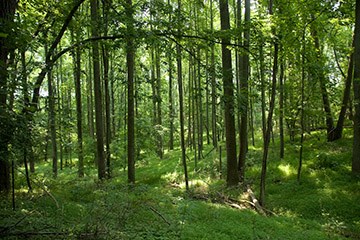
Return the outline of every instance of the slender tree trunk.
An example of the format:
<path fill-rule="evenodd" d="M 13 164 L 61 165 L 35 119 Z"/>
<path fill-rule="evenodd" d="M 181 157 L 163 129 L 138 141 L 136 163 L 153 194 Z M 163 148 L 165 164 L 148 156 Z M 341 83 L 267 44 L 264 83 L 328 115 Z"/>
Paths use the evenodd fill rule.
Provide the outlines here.
<path fill-rule="evenodd" d="M 278 66 L 278 43 L 276 39 L 274 39 L 274 57 L 272 75 L 272 82 L 270 100 L 269 112 L 268 114 L 266 130 L 264 137 L 264 142 L 262 162 L 262 166 L 260 184 L 260 195 L 259 202 L 261 206 L 265 206 L 265 192 L 266 178 L 267 162 L 271 131 L 272 125 L 272 121 L 273 113 L 275 106 L 275 102 L 276 86 Z M 273 13 L 273 9 L 272 11 L 273 5 L 273 0 L 270 0 L 269 9 L 269 14 L 272 15 Z M 275 29 L 272 29 L 273 35 L 276 36 L 276 34 Z"/>
<path fill-rule="evenodd" d="M 350 101 L 351 85 L 353 77 L 354 61 L 354 54 L 352 53 L 351 52 L 349 61 L 347 74 L 346 78 L 345 85 L 342 102 L 341 109 L 337 123 L 337 124 L 333 132 L 328 139 L 330 141 L 334 141 L 341 138 L 342 136 L 343 126 L 344 124 L 346 111 L 348 107 L 349 99 Z M 355 43 L 354 39 L 351 47 L 354 47 Z"/>
<path fill-rule="evenodd" d="M 222 44 L 222 67 L 224 94 L 225 121 L 226 144 L 227 160 L 227 179 L 226 181 L 228 186 L 233 186 L 237 185 L 239 181 L 237 169 L 236 145 L 234 109 L 234 94 L 233 90 L 234 88 L 232 80 L 232 73 L 231 52 L 228 46 L 230 42 L 228 38 L 223 37 L 221 40 Z M 220 10 L 221 30 L 226 30 L 230 29 L 230 24 L 228 4 L 228 0 L 220 0 Z"/>
<path fill-rule="evenodd" d="M 173 96 L 173 71 L 172 54 L 171 50 L 172 52 L 171 46 L 170 49 L 168 53 L 169 69 L 169 115 L 170 123 L 169 142 L 169 149 L 172 150 L 173 150 L 174 146 L 174 115 Z"/>
<path fill-rule="evenodd" d="M 77 126 L 77 142 L 78 164 L 78 176 L 83 178 L 84 174 L 84 164 L 83 149 L 83 145 L 82 118 L 82 106 L 81 85 L 81 50 L 79 47 L 75 49 L 74 60 L 74 65 L 75 87 L 76 108 Z M 77 42 L 80 39 L 79 32 L 78 33 L 77 31 L 76 36 Z"/>
<path fill-rule="evenodd" d="M 215 149 L 217 149 L 218 143 L 217 122 L 217 110 L 216 112 L 217 104 L 217 90 L 215 72 L 215 45 L 211 43 L 210 58 L 210 68 L 211 88 L 211 106 L 212 115 L 211 113 L 212 125 L 212 142 Z M 211 31 L 213 34 L 214 30 L 214 26 L 213 5 L 213 0 L 210 0 L 210 23 Z"/>
<path fill-rule="evenodd" d="M 354 64 L 354 77 L 353 81 L 354 97 L 354 107 L 355 111 L 354 118 L 354 132 L 353 145 L 352 168 L 352 174 L 360 174 L 360 0 L 356 0 L 355 35 L 355 41 Z"/>
<path fill-rule="evenodd" d="M 126 0 L 125 9 L 126 15 L 128 19 L 127 32 L 130 35 L 127 38 L 126 59 L 127 61 L 128 87 L 128 119 L 127 125 L 128 129 L 128 134 L 127 138 L 128 142 L 128 182 L 134 184 L 135 182 L 135 127 L 134 104 L 134 69 L 135 61 L 134 63 L 135 55 L 135 48 L 132 36 L 134 32 L 133 19 L 133 11 L 132 0 Z"/>
<path fill-rule="evenodd" d="M 184 170 L 184 176 L 185 180 L 186 190 L 189 191 L 188 174 L 187 170 L 186 153 L 185 137 L 184 120 L 184 116 L 183 95 L 183 86 L 182 65 L 182 52 L 180 47 L 177 43 L 176 47 L 177 73 L 178 86 L 179 98 L 179 107 L 180 129 L 181 148 L 182 156 L 182 162 Z M 181 15 L 181 0 L 177 0 L 178 6 L 178 20 L 180 19 Z M 181 23 L 182 22 L 178 21 L 177 31 L 179 35 L 181 31 Z"/>
<path fill-rule="evenodd" d="M 197 94 L 198 118 L 198 159 L 199 161 L 202 157 L 203 145 L 203 107 L 202 92 L 201 73 L 200 63 L 201 55 L 200 49 L 198 46 L 197 53 L 198 60 L 197 65 L 197 78 L 194 80 L 197 81 Z"/>
<path fill-rule="evenodd" d="M 157 127 L 162 128 L 162 105 L 161 88 L 161 84 L 160 61 L 160 57 L 159 46 L 156 46 L 155 58 L 156 58 L 155 64 L 156 72 L 156 91 L 157 111 Z M 158 151 L 157 149 L 158 154 L 161 159 L 163 158 L 163 140 L 162 131 L 160 128 L 160 131 L 158 131 L 157 135 Z"/>
<path fill-rule="evenodd" d="M 311 34 L 314 40 L 314 43 L 315 49 L 317 53 L 317 58 L 320 64 L 320 69 L 318 69 L 318 72 L 317 77 L 319 80 L 322 98 L 324 111 L 325 111 L 327 134 L 328 141 L 330 141 L 332 137 L 330 136 L 333 134 L 334 128 L 334 124 L 328 95 L 326 85 L 326 77 L 324 71 L 324 67 L 322 61 L 322 56 L 320 47 L 320 43 L 316 29 L 312 28 Z"/>
<path fill-rule="evenodd" d="M 301 118 L 300 122 L 301 126 L 300 148 L 299 158 L 299 162 L 297 174 L 297 181 L 300 182 L 302 166 L 303 158 L 303 148 L 305 124 L 304 119 L 304 111 L 305 103 L 304 105 L 305 99 L 304 91 L 305 89 L 305 55 L 306 51 L 305 46 L 306 46 L 305 39 L 305 31 L 303 34 L 302 42 L 303 42 L 301 58 L 302 58 L 302 64 L 301 69 L 302 67 L 301 86 L 301 111 L 300 109 Z"/>
<path fill-rule="evenodd" d="M 283 122 L 284 116 L 284 85 L 283 81 L 284 77 L 284 60 L 282 56 L 280 66 L 279 89 L 279 122 L 280 148 L 280 158 L 283 159 L 284 157 L 284 126 Z"/>
<path fill-rule="evenodd" d="M 56 123 L 55 102 L 55 93 L 53 87 L 53 81 L 52 72 L 50 71 L 47 76 L 48 76 L 48 99 L 49 117 L 50 131 L 50 135 L 52 150 L 51 155 L 52 153 L 52 163 L 53 177 L 57 177 L 58 167 L 57 150 L 56 127 Z M 46 44 L 45 46 L 45 54 L 47 54 L 48 50 L 48 48 Z"/>
<path fill-rule="evenodd" d="M 265 89 L 265 74 L 264 51 L 263 46 L 265 43 L 263 39 L 263 37 L 261 37 L 262 44 L 261 42 L 260 47 L 260 72 L 261 90 L 261 108 L 262 126 L 262 131 L 263 141 L 265 140 L 266 126 L 266 111 L 265 100 L 266 96 Z"/>
<path fill-rule="evenodd" d="M 249 67 L 249 53 L 247 52 L 242 55 L 241 61 L 242 60 L 241 66 L 240 77 L 240 91 L 241 95 L 240 97 L 241 101 L 240 110 L 241 114 L 240 129 L 240 150 L 238 168 L 240 181 L 243 182 L 245 177 L 245 165 L 246 155 L 248 148 L 248 101 L 249 103 L 248 96 L 248 89 Z M 245 0 L 245 19 L 244 42 L 245 51 L 249 51 L 250 41 L 250 0 Z"/>
<path fill-rule="evenodd" d="M 104 179 L 106 175 L 105 157 L 104 150 L 104 140 L 103 135 L 104 131 L 103 116 L 102 91 L 100 72 L 99 46 L 99 44 L 97 41 L 92 42 L 93 58 L 93 68 L 95 104 L 96 138 L 97 159 L 98 167 L 98 179 Z M 98 0 L 90 0 L 91 7 L 91 11 L 92 33 L 92 37 L 96 37 L 99 36 L 98 30 L 99 28 L 98 20 L 99 22 L 98 5 Z"/>
<path fill-rule="evenodd" d="M 110 147 L 112 136 L 111 129 L 112 131 L 111 122 L 111 108 L 110 97 L 109 74 L 109 50 L 107 45 L 103 43 L 102 47 L 103 65 L 104 76 L 105 110 L 105 117 L 106 129 L 105 136 L 106 154 L 105 159 L 106 157 L 106 167 L 107 177 L 111 177 L 111 151 Z M 104 27 L 104 36 L 108 36 L 108 25 L 109 19 L 108 21 L 109 16 L 110 0 L 104 0 L 103 3 L 103 7 Z"/>

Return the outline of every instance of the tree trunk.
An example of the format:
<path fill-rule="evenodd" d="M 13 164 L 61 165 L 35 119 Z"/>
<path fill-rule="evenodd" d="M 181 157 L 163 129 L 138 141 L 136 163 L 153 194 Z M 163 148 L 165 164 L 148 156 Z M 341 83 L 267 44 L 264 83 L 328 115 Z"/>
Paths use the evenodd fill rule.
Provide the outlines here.
<path fill-rule="evenodd" d="M 239 181 L 237 169 L 236 144 L 234 110 L 234 94 L 233 90 L 234 88 L 232 78 L 233 80 L 232 73 L 231 52 L 228 46 L 230 44 L 230 40 L 224 36 L 221 40 L 222 56 L 222 69 L 223 79 L 224 95 L 225 125 L 226 141 L 227 163 L 227 179 L 226 181 L 228 186 L 233 186 L 237 185 Z M 221 30 L 225 31 L 226 30 L 230 29 L 230 24 L 228 4 L 228 0 L 220 0 L 220 10 Z"/>
<path fill-rule="evenodd" d="M 249 57 L 250 35 L 250 0 L 245 0 L 245 19 L 244 42 L 244 47 L 246 52 L 241 56 L 242 63 L 240 64 L 241 68 L 240 73 L 240 105 L 240 112 L 241 116 L 240 125 L 240 149 L 238 167 L 240 181 L 243 182 L 245 175 L 245 165 L 246 155 L 248 148 L 248 101 L 249 103 L 248 96 L 248 89 L 249 67 Z"/>
<path fill-rule="evenodd" d="M 161 88 L 161 75 L 160 70 L 161 72 L 160 65 L 160 57 L 159 46 L 156 46 L 155 58 L 156 80 L 156 91 L 157 111 L 157 125 L 158 129 L 157 138 L 157 149 L 158 155 L 162 160 L 163 156 L 163 149 L 162 120 L 162 107 Z"/>
<path fill-rule="evenodd" d="M 50 128 L 50 136 L 52 149 L 51 153 L 52 159 L 52 163 L 53 177 L 57 177 L 58 167 L 57 150 L 56 127 L 56 123 L 55 102 L 55 93 L 53 87 L 53 78 L 51 70 L 47 75 L 48 77 L 48 113 Z M 45 55 L 47 54 L 48 50 L 48 48 L 46 44 L 45 46 Z"/>
<path fill-rule="evenodd" d="M 182 162 L 184 170 L 184 175 L 186 187 L 186 190 L 189 191 L 188 174 L 187 170 L 186 153 L 185 139 L 184 118 L 183 93 L 183 86 L 182 65 L 182 52 L 180 47 L 177 43 L 176 48 L 177 72 L 178 87 L 179 97 L 179 107 L 180 129 L 181 146 L 182 158 Z M 178 0 L 178 19 L 180 19 L 181 13 L 181 0 Z M 178 21 L 177 31 L 179 35 L 181 31 L 181 23 L 182 22 Z"/>
<path fill-rule="evenodd" d="M 134 104 L 134 68 L 135 48 L 132 36 L 134 32 L 133 19 L 133 11 L 132 0 L 126 0 L 125 9 L 126 15 L 128 19 L 127 32 L 129 35 L 127 38 L 127 44 L 126 53 L 128 81 L 128 116 L 127 120 L 128 134 L 127 138 L 128 142 L 128 182 L 134 184 L 135 182 L 135 127 Z"/>
<path fill-rule="evenodd" d="M 280 158 L 283 159 L 284 157 L 284 126 L 283 122 L 284 118 L 284 75 L 284 57 L 281 57 L 280 69 L 279 84 L 279 127 L 280 147 Z"/>
<path fill-rule="evenodd" d="M 352 174 L 360 174 L 360 0 L 356 0 L 355 35 L 355 41 L 354 64 L 354 77 L 353 81 L 354 97 L 354 107 L 355 111 L 354 118 L 354 132 L 353 145 L 352 168 Z"/>
<path fill-rule="evenodd" d="M 265 190 L 266 180 L 267 160 L 269 147 L 271 130 L 272 126 L 272 121 L 273 113 L 275 106 L 276 83 L 277 74 L 278 68 L 278 43 L 276 39 L 274 39 L 274 57 L 272 75 L 272 82 L 270 100 L 269 111 L 267 121 L 266 131 L 264 137 L 264 142 L 262 162 L 262 166 L 260 184 L 260 197 L 259 199 L 260 205 L 264 207 L 265 203 Z M 273 5 L 272 0 L 270 0 L 269 9 L 269 14 L 272 15 L 273 13 L 272 9 Z M 272 29 L 273 35 L 273 36 L 277 36 L 276 35 L 275 29 Z"/>
<path fill-rule="evenodd" d="M 328 141 L 330 141 L 332 137 L 331 136 L 333 133 L 334 128 L 334 124 L 328 95 L 326 85 L 326 77 L 324 71 L 324 67 L 322 61 L 322 56 L 320 46 L 320 42 L 318 36 L 317 31 L 313 26 L 311 33 L 312 36 L 314 40 L 314 43 L 315 49 L 317 53 L 317 61 L 318 59 L 320 65 L 320 69 L 317 69 L 318 73 L 316 75 L 319 80 L 322 98 L 324 111 L 325 111 L 326 124 L 327 130 L 327 135 Z"/>
<path fill-rule="evenodd" d="M 346 78 L 345 85 L 342 102 L 341 109 L 337 123 L 337 124 L 334 130 L 333 129 L 333 134 L 330 135 L 328 139 L 330 141 L 334 141 L 341 138 L 342 136 L 343 127 L 345 119 L 345 116 L 348 105 L 350 99 L 351 87 L 351 83 L 353 78 L 354 58 L 354 54 L 352 53 L 351 52 L 349 61 L 347 74 Z M 351 47 L 354 47 L 355 43 L 354 39 Z"/>
<path fill-rule="evenodd" d="M 83 139 L 82 134 L 83 136 L 82 127 L 82 106 L 81 85 L 81 50 L 79 47 L 75 49 L 74 60 L 74 65 L 75 87 L 76 108 L 77 126 L 77 141 L 78 163 L 78 174 L 79 178 L 84 176 L 84 168 L 83 147 Z M 76 38 L 78 42 L 79 40 L 79 30 L 76 35 Z"/>
<path fill-rule="evenodd" d="M 217 110 L 216 112 L 217 104 L 217 91 L 215 71 L 215 46 L 212 42 L 211 44 L 210 65 L 211 97 L 211 108 L 212 114 L 211 112 L 212 126 L 212 140 L 214 148 L 217 149 L 218 144 L 217 121 Z M 210 0 L 210 23 L 211 31 L 213 34 L 214 30 L 214 26 L 213 5 L 213 0 Z"/>
<path fill-rule="evenodd" d="M 96 131 L 96 142 L 98 170 L 98 179 L 104 179 L 106 175 L 105 159 L 104 152 L 104 141 L 103 134 L 104 132 L 103 115 L 102 94 L 102 90 L 100 74 L 99 44 L 97 41 L 92 42 L 93 60 L 93 68 L 95 104 L 95 117 L 96 125 L 95 123 Z M 92 37 L 96 37 L 99 36 L 98 31 L 99 27 L 98 20 L 99 22 L 98 5 L 98 0 L 91 0 L 90 4 L 91 4 Z"/>
<path fill-rule="evenodd" d="M 106 129 L 105 135 L 106 157 L 105 155 L 106 163 L 106 167 L 107 177 L 110 177 L 111 173 L 111 168 L 110 170 L 111 162 L 111 151 L 110 146 L 112 138 L 111 129 L 112 129 L 111 124 L 111 114 L 110 97 L 109 74 L 109 51 L 108 47 L 106 43 L 105 42 L 102 46 L 103 65 L 104 77 L 105 109 L 105 117 Z M 110 3 L 109 0 L 105 0 L 107 1 L 103 1 L 103 16 L 105 20 L 104 21 L 104 36 L 108 36 L 108 23 Z"/>
<path fill-rule="evenodd" d="M 303 158 L 303 151 L 304 133 L 305 127 L 304 118 L 305 110 L 304 112 L 305 102 L 305 97 L 304 93 L 305 87 L 305 52 L 306 54 L 305 45 L 306 47 L 305 38 L 305 33 L 306 29 L 305 28 L 303 35 L 302 41 L 303 43 L 301 56 L 302 62 L 302 67 L 301 65 L 302 70 L 301 81 L 301 107 L 300 111 L 301 117 L 300 123 L 301 127 L 300 148 L 299 155 L 299 162 L 297 174 L 297 181 L 300 182 L 302 166 Z"/>
<path fill-rule="evenodd" d="M 170 125 L 169 140 L 169 149 L 172 150 L 173 150 L 174 146 L 174 115 L 173 96 L 173 71 L 172 54 L 171 50 L 172 52 L 171 46 L 170 49 L 168 53 L 169 69 L 169 112 Z"/>
<path fill-rule="evenodd" d="M 0 116 L 2 116 L 0 119 L 0 192 L 5 191 L 3 192 L 9 193 L 11 188 L 10 183 L 10 168 L 8 146 L 9 141 L 10 143 L 10 137 L 12 134 L 10 127 L 10 121 L 7 107 L 6 103 L 7 99 L 7 84 L 8 78 L 7 65 L 9 49 L 12 43 L 11 34 L 9 29 L 12 28 L 5 28 L 5 26 L 12 23 L 15 12 L 17 1 L 13 0 L 7 1 L 0 1 L 0 21 L 5 23 L 4 24 L 1 31 L 6 34 L 6 32 L 10 34 L 7 38 L 1 37 L 0 40 Z"/>

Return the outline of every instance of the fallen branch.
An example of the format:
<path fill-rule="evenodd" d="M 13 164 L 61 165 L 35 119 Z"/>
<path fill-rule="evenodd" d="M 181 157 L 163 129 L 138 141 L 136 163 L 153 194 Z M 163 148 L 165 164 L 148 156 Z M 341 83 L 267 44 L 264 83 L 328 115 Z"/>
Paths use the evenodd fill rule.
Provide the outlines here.
<path fill-rule="evenodd" d="M 26 215 L 24 216 L 13 225 L 12 226 L 4 227 L 0 232 L 0 236 L 14 228 L 27 217 Z"/>
<path fill-rule="evenodd" d="M 152 211 L 157 215 L 165 222 L 170 226 L 171 224 L 162 214 L 153 207 L 148 205 L 148 208 Z"/>
<path fill-rule="evenodd" d="M 30 177 L 30 181 L 31 181 L 37 186 L 40 188 L 48 195 L 53 199 L 58 209 L 59 207 L 59 206 L 58 202 L 55 197 L 42 186 L 32 179 Z M 27 175 L 20 170 L 18 168 L 17 171 L 18 171 L 24 175 L 26 176 Z"/>
<path fill-rule="evenodd" d="M 256 198 L 253 192 L 249 187 L 247 190 L 247 194 L 248 193 L 252 203 L 253 203 L 255 208 L 256 208 L 257 212 L 261 213 L 262 215 L 266 215 L 266 214 L 264 210 L 261 205 L 260 205 L 258 200 Z"/>

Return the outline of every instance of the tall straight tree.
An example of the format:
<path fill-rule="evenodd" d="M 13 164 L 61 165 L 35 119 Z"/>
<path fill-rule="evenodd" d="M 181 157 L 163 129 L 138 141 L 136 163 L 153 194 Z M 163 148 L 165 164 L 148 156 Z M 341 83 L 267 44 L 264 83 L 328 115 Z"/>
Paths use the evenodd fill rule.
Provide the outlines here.
<path fill-rule="evenodd" d="M 178 87 L 179 97 L 179 107 L 180 129 L 181 146 L 182 158 L 182 162 L 184 170 L 184 175 L 186 187 L 187 192 L 189 190 L 188 175 L 187 169 L 186 154 L 185 136 L 184 121 L 184 116 L 183 95 L 183 86 L 182 65 L 182 52 L 179 44 L 177 44 L 176 46 L 176 50 L 177 72 Z M 181 21 L 180 23 L 181 15 L 181 0 L 178 0 L 178 7 L 177 12 L 178 10 L 177 16 L 178 20 L 177 27 L 177 31 L 178 35 L 180 35 L 181 29 Z"/>
<path fill-rule="evenodd" d="M 261 179 L 260 184 L 260 195 L 259 202 L 261 206 L 265 206 L 265 190 L 267 163 L 268 153 L 270 141 L 271 134 L 272 122 L 273 113 L 275 106 L 276 83 L 277 82 L 278 60 L 278 51 L 279 47 L 278 44 L 278 40 L 273 38 L 274 51 L 272 75 L 272 79 L 271 92 L 269 110 L 268 116 L 266 124 L 266 130 L 264 136 L 263 154 L 262 161 Z M 270 0 L 269 7 L 269 14 L 273 16 L 273 0 Z M 273 35 L 276 36 L 276 32 L 273 26 L 272 31 Z"/>
<path fill-rule="evenodd" d="M 212 139 L 213 145 L 215 149 L 217 148 L 218 144 L 217 123 L 217 110 L 216 112 L 217 104 L 217 91 L 215 71 L 215 46 L 212 42 L 211 44 L 210 55 L 210 65 L 211 97 L 211 106 L 212 115 L 211 113 L 212 124 L 211 122 L 212 128 Z M 211 32 L 213 35 L 214 31 L 214 26 L 213 5 L 213 1 L 215 0 L 210 0 L 210 24 Z"/>
<path fill-rule="evenodd" d="M 326 76 L 324 70 L 324 65 L 323 61 L 322 50 L 320 46 L 320 40 L 318 34 L 318 32 L 315 26 L 312 26 L 311 33 L 312 37 L 313 37 L 317 60 L 319 65 L 319 69 L 316 69 L 316 74 L 314 75 L 318 78 L 320 85 L 321 94 L 322 96 L 323 106 L 325 113 L 326 125 L 328 142 L 329 141 L 333 138 L 331 136 L 334 132 L 334 123 L 332 115 L 331 109 L 328 92 L 327 91 L 327 81 Z"/>
<path fill-rule="evenodd" d="M 250 66 L 249 61 L 250 32 L 250 0 L 245 0 L 245 20 L 244 41 L 244 45 L 245 51 L 242 55 L 239 74 L 240 80 L 240 100 L 241 98 L 240 105 L 240 112 L 241 116 L 240 127 L 240 148 L 238 168 L 239 173 L 240 181 L 244 181 L 245 169 L 245 163 L 246 155 L 248 147 L 248 136 L 247 131 L 248 131 L 247 127 L 248 123 L 248 90 L 249 66 Z"/>
<path fill-rule="evenodd" d="M 110 170 L 111 154 L 110 147 L 112 135 L 111 134 L 111 120 L 110 97 L 109 74 L 109 49 L 107 44 L 103 44 L 102 47 L 103 66 L 104 78 L 104 82 L 105 104 L 105 121 L 106 125 L 105 134 L 106 156 L 105 157 L 106 161 L 106 165 L 107 177 L 110 177 Z M 107 36 L 108 34 L 108 25 L 109 19 L 108 21 L 109 16 L 110 0 L 104 0 L 103 3 L 104 30 L 103 36 Z"/>
<path fill-rule="evenodd" d="M 84 166 L 83 147 L 82 116 L 82 107 L 81 86 L 81 48 L 77 47 L 74 54 L 73 53 L 74 70 L 75 88 L 76 108 L 77 130 L 77 141 L 78 163 L 78 176 L 83 178 L 84 174 Z M 79 41 L 80 37 L 80 33 L 78 30 L 76 33 L 76 40 Z"/>
<path fill-rule="evenodd" d="M 13 21 L 15 11 L 17 4 L 17 0 L 0 0 L 0 23 L 2 24 L 1 33 L 4 33 L 5 35 L 10 34 L 6 37 L 0 37 L 0 115 L 2 116 L 0 119 L 0 191 L 10 192 L 10 166 L 8 158 L 9 154 L 8 149 L 8 144 L 10 140 L 9 136 L 11 135 L 9 124 L 7 104 L 6 105 L 7 97 L 7 86 L 8 76 L 7 65 L 9 49 L 12 43 L 10 36 L 11 30 L 10 26 Z"/>
<path fill-rule="evenodd" d="M 355 38 L 354 43 L 355 41 L 354 64 L 354 76 L 353 80 L 354 98 L 354 106 L 355 110 L 354 121 L 353 154 L 352 159 L 352 170 L 353 174 L 360 174 L 360 0 L 356 0 L 355 21 Z"/>
<path fill-rule="evenodd" d="M 96 141 L 98 172 L 98 179 L 104 179 L 106 174 L 105 164 L 104 143 L 103 133 L 104 133 L 103 115 L 102 92 L 100 73 L 99 45 L 98 41 L 92 41 L 92 51 L 93 69 L 95 105 L 95 115 Z M 90 0 L 91 10 L 91 20 L 92 26 L 91 30 L 92 34 L 92 37 L 99 37 L 99 27 L 98 0 Z"/>
<path fill-rule="evenodd" d="M 49 71 L 47 75 L 48 79 L 48 111 L 50 130 L 50 136 L 52 149 L 51 153 L 52 157 L 52 164 L 53 176 L 57 178 L 58 164 L 57 153 L 56 128 L 56 124 L 55 103 L 55 94 L 53 84 L 53 76 L 51 71 Z M 45 45 L 45 54 L 47 54 L 48 48 L 46 44 Z"/>
<path fill-rule="evenodd" d="M 227 185 L 232 186 L 237 185 L 239 181 L 237 168 L 236 145 L 235 125 L 234 108 L 234 90 L 232 71 L 232 65 L 231 52 L 228 47 L 230 43 L 229 37 L 225 36 L 221 37 L 222 61 L 222 67 L 224 94 L 225 118 L 226 149 L 227 155 Z M 230 20 L 229 13 L 228 0 L 220 0 L 219 7 L 220 5 L 220 10 L 221 30 L 225 31 L 230 29 Z"/>
<path fill-rule="evenodd" d="M 135 49 L 133 37 L 134 33 L 133 12 L 132 0 L 126 0 L 125 9 L 127 20 L 127 33 L 128 35 L 126 45 L 127 74 L 128 78 L 127 80 L 128 92 L 128 108 L 127 129 L 128 134 L 127 138 L 128 142 L 127 150 L 128 158 L 128 182 L 134 184 L 135 182 L 135 124 L 134 101 L 134 69 L 135 61 L 134 63 L 135 55 Z"/>
<path fill-rule="evenodd" d="M 345 115 L 348 108 L 351 92 L 351 85 L 353 77 L 354 59 L 354 53 L 351 53 L 348 65 L 347 75 L 343 77 L 347 78 L 346 79 L 345 82 L 345 86 L 343 94 L 342 103 L 341 108 L 336 126 L 332 133 L 328 139 L 330 141 L 334 141 L 341 138 L 342 136 L 343 128 L 345 120 Z M 352 47 L 354 47 L 355 42 L 353 38 Z"/>

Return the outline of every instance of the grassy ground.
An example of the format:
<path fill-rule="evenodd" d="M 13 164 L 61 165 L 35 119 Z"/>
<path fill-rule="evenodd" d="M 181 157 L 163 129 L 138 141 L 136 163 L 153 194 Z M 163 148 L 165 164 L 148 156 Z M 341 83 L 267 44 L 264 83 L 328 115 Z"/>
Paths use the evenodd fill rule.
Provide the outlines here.
<path fill-rule="evenodd" d="M 56 179 L 51 179 L 51 166 L 47 164 L 37 165 L 36 174 L 32 176 L 34 189 L 31 193 L 27 192 L 24 178 L 20 173 L 17 177 L 16 210 L 11 209 L 10 199 L 1 197 L 0 208 L 0 238 L 11 239 L 27 238 L 38 239 L 360 239 L 360 180 L 351 176 L 351 139 L 346 138 L 334 143 L 327 143 L 320 133 L 313 133 L 307 137 L 304 152 L 304 163 L 300 183 L 296 178 L 298 162 L 298 144 L 287 143 L 286 148 L 285 159 L 279 160 L 277 143 L 273 144 L 270 151 L 267 180 L 266 208 L 275 214 L 263 217 L 251 208 L 239 210 L 215 200 L 220 196 L 226 196 L 232 199 L 241 199 L 245 188 L 241 186 L 237 188 L 227 189 L 219 173 L 219 153 L 206 146 L 204 152 L 205 158 L 198 163 L 198 171 L 194 171 L 194 160 L 188 161 L 191 184 L 190 192 L 186 193 L 183 180 L 180 152 L 176 150 L 166 153 L 164 159 L 160 160 L 153 156 L 146 156 L 137 163 L 137 186 L 127 186 L 126 181 L 126 173 L 121 169 L 118 158 L 112 179 L 101 182 L 97 181 L 95 169 L 86 168 L 86 176 L 82 179 L 77 178 L 75 168 L 65 168 Z M 260 143 L 255 147 L 250 146 L 247 160 L 246 183 L 258 196 L 258 191 L 262 152 Z M 189 150 L 188 155 L 191 160 L 193 154 Z"/>

